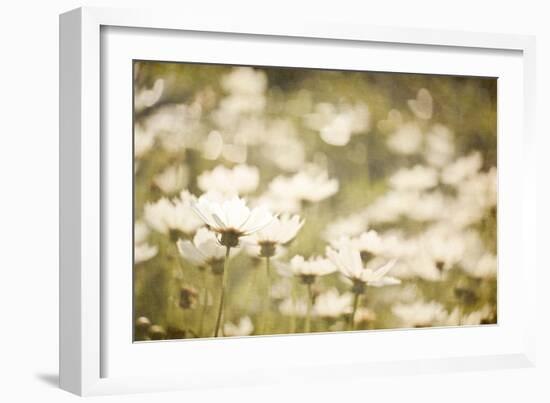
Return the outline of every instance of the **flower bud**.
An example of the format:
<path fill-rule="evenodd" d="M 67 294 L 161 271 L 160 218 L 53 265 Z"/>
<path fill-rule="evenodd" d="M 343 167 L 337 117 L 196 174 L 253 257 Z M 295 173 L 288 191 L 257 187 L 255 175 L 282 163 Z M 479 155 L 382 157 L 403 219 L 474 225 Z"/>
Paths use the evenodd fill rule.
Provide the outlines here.
<path fill-rule="evenodd" d="M 276 246 L 274 242 L 261 242 L 260 245 L 260 256 L 263 257 L 267 258 L 272 257 L 275 255 L 276 250 Z"/>
<path fill-rule="evenodd" d="M 179 300 L 179 307 L 183 309 L 191 309 L 195 307 L 197 302 L 198 296 L 198 292 L 192 287 L 183 287 L 180 289 Z"/>
<path fill-rule="evenodd" d="M 149 329 L 149 335 L 152 340 L 161 340 L 165 338 L 166 334 L 166 332 L 162 326 L 158 325 L 152 325 Z"/>
<path fill-rule="evenodd" d="M 239 242 L 239 235 L 237 232 L 229 230 L 230 231 L 225 231 L 221 233 L 221 237 L 220 241 L 221 245 L 228 247 L 234 247 L 238 246 Z"/>

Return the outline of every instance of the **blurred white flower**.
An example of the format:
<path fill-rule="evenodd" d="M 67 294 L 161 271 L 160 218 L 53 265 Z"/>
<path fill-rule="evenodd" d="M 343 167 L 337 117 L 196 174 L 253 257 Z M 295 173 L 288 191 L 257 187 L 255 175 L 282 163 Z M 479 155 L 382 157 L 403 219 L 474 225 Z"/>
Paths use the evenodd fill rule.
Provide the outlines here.
<path fill-rule="evenodd" d="M 301 299 L 295 301 L 294 302 L 292 298 L 288 298 L 284 300 L 279 304 L 279 310 L 283 315 L 288 316 L 305 317 L 307 314 L 307 303 L 305 300 Z"/>
<path fill-rule="evenodd" d="M 359 307 L 356 312 L 354 319 L 354 323 L 361 325 L 362 324 L 363 326 L 377 319 L 377 315 L 374 311 L 364 307 Z"/>
<path fill-rule="evenodd" d="M 445 278 L 446 272 L 438 268 L 437 262 L 424 250 L 420 249 L 414 254 L 412 254 L 406 258 L 401 259 L 396 265 L 393 271 L 394 275 L 403 279 L 411 279 L 420 278 L 431 282 L 441 281 Z"/>
<path fill-rule="evenodd" d="M 263 205 L 268 208 L 272 211 L 276 213 L 299 213 L 301 206 L 300 201 L 290 196 L 285 193 L 276 193 L 269 190 L 253 201 L 253 205 L 258 206 Z"/>
<path fill-rule="evenodd" d="M 140 124 L 136 124 L 134 128 L 134 158 L 141 158 L 145 156 L 148 152 L 153 147 L 155 139 L 155 134 L 153 131 L 145 130 Z"/>
<path fill-rule="evenodd" d="M 410 304 L 397 304 L 393 306 L 392 311 L 396 316 L 400 318 L 404 327 L 427 327 L 441 325 L 447 320 L 448 313 L 440 303 L 435 301 L 426 302 L 422 301 L 418 301 Z"/>
<path fill-rule="evenodd" d="M 316 104 L 315 112 L 305 116 L 305 124 L 312 129 L 319 131 L 321 138 L 328 144 L 336 146 L 345 146 L 350 140 L 353 134 L 365 132 L 369 129 L 370 123 L 370 115 L 368 107 L 364 104 L 360 103 L 353 105 L 342 104 L 337 107 L 332 104 L 324 103 Z"/>
<path fill-rule="evenodd" d="M 478 278 L 495 278 L 497 274 L 497 257 L 491 253 L 485 251 L 478 259 L 475 263 L 468 260 L 463 264 L 463 268 L 466 273 L 473 277 Z"/>
<path fill-rule="evenodd" d="M 270 125 L 265 135 L 266 136 L 262 150 L 263 155 L 277 165 L 278 168 L 288 172 L 296 172 L 303 166 L 306 155 L 303 143 L 297 137 L 295 128 L 288 121 L 277 121 Z"/>
<path fill-rule="evenodd" d="M 472 277 L 481 278 L 490 278 L 496 276 L 496 256 L 493 260 L 492 254 L 488 252 L 484 241 L 478 231 L 471 229 L 463 231 L 463 239 L 465 252 L 461 259 L 460 264 L 463 270 Z"/>
<path fill-rule="evenodd" d="M 251 209 L 247 206 L 244 200 L 235 196 L 222 202 L 211 200 L 207 194 L 201 196 L 192 206 L 196 214 L 214 231 L 222 235 L 220 241 L 225 247 L 234 247 L 238 245 L 240 237 L 250 235 L 264 228 L 271 223 L 274 217 L 266 208 L 261 206 Z"/>
<path fill-rule="evenodd" d="M 377 125 L 379 130 L 385 132 L 389 132 L 393 131 L 399 127 L 403 122 L 402 116 L 400 111 L 396 109 L 391 109 L 388 113 L 387 119 L 380 120 Z"/>
<path fill-rule="evenodd" d="M 421 149 L 423 138 L 422 132 L 418 124 L 414 122 L 409 122 L 400 126 L 388 136 L 386 143 L 390 150 L 396 153 L 406 155 L 410 155 L 418 153 Z"/>
<path fill-rule="evenodd" d="M 150 245 L 147 241 L 149 234 L 149 229 L 145 223 L 140 220 L 134 222 L 134 263 L 137 264 L 148 260 L 156 256 L 158 252 L 158 247 Z"/>
<path fill-rule="evenodd" d="M 139 244 L 145 242 L 146 242 L 150 232 L 148 227 L 144 222 L 140 220 L 136 220 L 134 223 L 134 244 Z"/>
<path fill-rule="evenodd" d="M 213 113 L 213 117 L 218 126 L 222 128 L 229 127 L 234 127 L 242 117 L 251 114 L 256 114 L 262 112 L 266 105 L 265 91 L 267 88 L 267 79 L 266 75 L 263 71 L 247 67 L 236 67 L 228 74 L 223 77 L 221 81 L 221 87 L 229 94 L 221 100 L 218 109 Z"/>
<path fill-rule="evenodd" d="M 261 245 L 250 240 L 251 237 L 243 238 L 242 246 L 247 254 L 251 257 L 256 258 L 269 257 L 272 259 L 278 259 L 283 258 L 287 254 L 288 250 L 287 248 L 281 245 L 271 244 L 267 244 Z"/>
<path fill-rule="evenodd" d="M 290 261 L 288 265 L 282 264 L 278 264 L 279 272 L 283 275 L 293 275 L 299 277 L 307 283 L 311 283 L 317 277 L 331 274 L 337 270 L 333 263 L 328 259 L 318 256 L 313 256 L 307 259 L 300 255 L 295 255 Z"/>
<path fill-rule="evenodd" d="M 330 243 L 335 249 L 341 249 L 347 246 L 360 252 L 361 256 L 370 257 L 383 254 L 385 252 L 383 240 L 376 231 L 370 230 L 365 232 L 354 238 L 342 237 Z"/>
<path fill-rule="evenodd" d="M 313 202 L 319 202 L 337 193 L 339 186 L 338 179 L 329 179 L 326 171 L 316 167 L 312 166 L 290 177 L 277 176 L 269 185 L 269 190 L 274 194 L 285 194 L 289 197 L 302 201 Z"/>
<path fill-rule="evenodd" d="M 343 276 L 349 280 L 355 285 L 359 283 L 370 286 L 378 287 L 390 285 L 400 284 L 400 280 L 396 278 L 387 275 L 396 263 L 395 259 L 391 260 L 380 266 L 374 270 L 368 267 L 364 267 L 359 250 L 353 249 L 349 243 L 340 246 L 340 249 L 337 251 L 327 246 L 327 255 Z"/>
<path fill-rule="evenodd" d="M 497 175 L 496 168 L 492 167 L 488 172 L 481 172 L 463 181 L 459 184 L 457 189 L 458 193 L 458 199 L 462 206 L 468 206 L 472 209 L 486 210 L 497 205 Z"/>
<path fill-rule="evenodd" d="M 166 235 L 174 230 L 189 235 L 194 233 L 199 227 L 203 226 L 203 222 L 193 214 L 192 204 L 195 198 L 188 191 L 183 191 L 178 198 L 170 200 L 164 197 L 153 203 L 147 202 L 144 207 L 144 218 L 148 225 L 154 230 Z"/>
<path fill-rule="evenodd" d="M 264 93 L 267 88 L 267 79 L 266 75 L 263 71 L 251 68 L 252 67 L 234 67 L 231 72 L 223 77 L 221 81 L 222 88 L 229 93 L 243 95 L 255 95 Z"/>
<path fill-rule="evenodd" d="M 199 188 L 205 192 L 210 191 L 215 191 L 227 196 L 235 196 L 253 192 L 258 186 L 260 177 L 258 168 L 246 165 L 237 165 L 231 169 L 219 164 L 211 171 L 204 172 L 199 176 L 197 181 Z"/>
<path fill-rule="evenodd" d="M 419 119 L 427 120 L 431 118 L 433 113 L 433 100 L 431 95 L 429 91 L 425 88 L 421 88 L 417 94 L 416 99 L 408 100 L 408 105 L 411 110 L 415 115 Z"/>
<path fill-rule="evenodd" d="M 332 222 L 328 225 L 323 233 L 325 240 L 329 241 L 343 237 L 351 237 L 360 234 L 368 228 L 368 215 L 366 211 L 361 211 L 345 217 L 340 218 Z"/>
<path fill-rule="evenodd" d="M 389 178 L 390 185 L 397 190 L 410 191 L 419 191 L 429 189 L 435 187 L 438 183 L 438 172 L 432 168 L 420 165 L 416 165 L 412 168 L 401 168 Z"/>
<path fill-rule="evenodd" d="M 246 145 L 226 143 L 222 148 L 222 156 L 228 161 L 239 164 L 243 164 L 247 161 L 248 150 Z"/>
<path fill-rule="evenodd" d="M 146 108 L 148 108 L 156 104 L 160 99 L 163 93 L 164 89 L 164 79 L 158 78 L 154 83 L 152 87 L 148 89 L 142 89 L 136 90 L 134 98 L 134 109 L 138 112 Z"/>
<path fill-rule="evenodd" d="M 172 165 L 168 167 L 159 174 L 153 178 L 153 182 L 164 194 L 168 195 L 172 195 L 177 193 L 181 191 L 188 184 L 189 174 L 187 166 L 179 164 L 180 165 Z"/>
<path fill-rule="evenodd" d="M 146 117 L 143 123 L 145 130 L 154 133 L 159 140 L 163 148 L 167 151 L 175 153 L 179 153 L 186 148 L 194 148 L 198 146 L 199 142 L 203 137 L 204 128 L 201 122 L 202 112 L 200 105 L 171 104 L 156 108 L 154 112 Z"/>
<path fill-rule="evenodd" d="M 389 191 L 376 199 L 367 209 L 367 213 L 370 221 L 374 223 L 385 223 L 394 222 L 401 218 L 401 216 L 410 211 L 410 207 L 418 201 L 418 194 L 415 192 Z"/>
<path fill-rule="evenodd" d="M 482 158 L 480 152 L 474 152 L 469 155 L 462 157 L 444 168 L 441 175 L 441 179 L 444 184 L 456 186 L 466 179 L 470 178 L 477 174 L 481 168 L 482 164 Z"/>
<path fill-rule="evenodd" d="M 288 297 L 291 293 L 292 287 L 292 283 L 291 279 L 283 277 L 272 285 L 270 291 L 270 296 L 274 299 L 279 300 L 283 300 Z"/>
<path fill-rule="evenodd" d="M 350 314 L 352 310 L 353 293 L 347 292 L 340 294 L 336 288 L 332 288 L 316 297 L 312 312 L 313 316 L 324 318 L 338 318 L 346 314 Z"/>
<path fill-rule="evenodd" d="M 222 128 L 225 136 L 232 141 L 237 144 L 248 146 L 261 144 L 267 141 L 272 134 L 273 133 L 269 133 L 269 124 L 271 124 L 264 115 L 255 114 L 253 115 L 244 115 L 235 121 L 235 125 L 231 127 L 226 126 Z"/>
<path fill-rule="evenodd" d="M 466 252 L 466 240 L 464 234 L 453 230 L 445 226 L 433 226 L 422 234 L 419 241 L 421 247 L 433 258 L 440 270 L 449 270 L 463 257 Z"/>
<path fill-rule="evenodd" d="M 221 246 L 216 236 L 216 234 L 206 228 L 199 228 L 192 241 L 179 239 L 177 242 L 178 251 L 182 257 L 192 264 L 198 267 L 203 267 L 207 265 L 215 265 L 224 259 L 225 255 L 225 248 Z"/>
<path fill-rule="evenodd" d="M 449 315 L 445 322 L 445 325 L 452 326 L 474 326 L 479 325 L 491 318 L 493 312 L 489 306 L 483 306 L 480 310 L 476 311 L 466 314 L 462 313 L 460 308 L 454 308 L 452 312 Z"/>
<path fill-rule="evenodd" d="M 245 336 L 251 335 L 254 331 L 254 327 L 251 320 L 249 316 L 247 316 L 240 318 L 239 323 L 236 325 L 230 322 L 224 324 L 223 332 L 224 336 L 232 337 Z"/>
<path fill-rule="evenodd" d="M 304 220 L 297 215 L 284 214 L 273 219 L 271 223 L 264 228 L 253 235 L 259 243 L 265 242 L 281 244 L 282 245 L 286 244 L 296 237 L 297 234 L 304 224 Z"/>
<path fill-rule="evenodd" d="M 426 140 L 424 152 L 424 158 L 428 164 L 437 168 L 441 168 L 450 163 L 455 153 L 454 133 L 446 126 L 439 124 L 434 124 L 426 135 L 425 141 Z"/>
<path fill-rule="evenodd" d="M 254 245 L 253 251 L 259 251 L 257 256 L 264 257 L 271 257 L 277 255 L 277 249 L 291 241 L 302 227 L 305 222 L 297 215 L 292 216 L 286 214 L 274 218 L 269 225 L 257 232 L 246 240 Z"/>
<path fill-rule="evenodd" d="M 134 263 L 137 264 L 148 260 L 152 258 L 157 255 L 158 251 L 157 247 L 144 242 L 144 243 L 134 245 Z"/>
<path fill-rule="evenodd" d="M 410 194 L 407 198 L 408 208 L 404 211 L 404 215 L 413 220 L 421 222 L 433 221 L 440 219 L 446 215 L 446 206 L 448 206 L 448 200 L 441 192 L 436 191 L 420 193 L 420 192 Z"/>
<path fill-rule="evenodd" d="M 214 130 L 209 133 L 206 139 L 202 145 L 203 157 L 210 160 L 216 160 L 221 154 L 223 149 L 224 143 L 223 139 L 220 133 Z"/>

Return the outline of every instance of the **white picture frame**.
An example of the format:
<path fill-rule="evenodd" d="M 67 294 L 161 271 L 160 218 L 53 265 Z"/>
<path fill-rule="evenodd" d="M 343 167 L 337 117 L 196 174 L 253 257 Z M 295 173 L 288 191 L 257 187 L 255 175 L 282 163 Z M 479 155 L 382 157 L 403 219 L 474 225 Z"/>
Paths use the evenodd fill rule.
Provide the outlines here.
<path fill-rule="evenodd" d="M 525 312 L 535 312 L 535 258 L 534 161 L 529 157 L 534 152 L 533 111 L 535 84 L 535 40 L 529 36 L 373 27 L 312 21 L 281 25 L 278 21 L 233 19 L 219 21 L 161 11 L 82 8 L 60 15 L 60 382 L 62 388 L 80 395 L 90 395 L 285 382 L 353 377 L 384 373 L 392 375 L 430 372 L 534 366 L 535 322 Z M 127 334 L 130 323 L 120 319 L 130 302 L 125 291 L 120 291 L 121 298 L 112 298 L 125 279 L 106 269 L 111 259 L 128 259 L 132 244 L 121 241 L 130 251 L 113 255 L 113 244 L 106 242 L 127 227 L 128 221 L 105 212 L 113 210 L 116 188 L 127 189 L 123 183 L 127 170 L 115 168 L 108 150 L 121 150 L 126 144 L 131 158 L 131 143 L 124 143 L 126 138 L 109 135 L 115 128 L 124 131 L 129 121 L 122 119 L 110 121 L 111 107 L 125 111 L 131 77 L 120 86 L 105 77 L 118 74 L 116 68 L 142 53 L 131 36 L 141 35 L 140 46 L 148 57 L 175 60 L 179 57 L 214 63 L 285 64 L 282 54 L 306 48 L 315 41 L 334 52 L 344 52 L 340 63 L 333 61 L 330 67 L 343 67 L 367 47 L 392 48 L 392 52 L 425 52 L 428 67 L 403 66 L 389 51 L 378 67 L 388 71 L 393 68 L 434 73 L 478 74 L 502 71 L 503 91 L 499 93 L 499 155 L 499 249 L 506 258 L 499 257 L 499 324 L 493 327 L 442 330 L 355 332 L 349 334 L 261 337 L 242 339 L 153 343 L 137 350 Z M 238 46 L 230 47 L 235 54 L 204 52 L 234 39 L 261 45 L 268 42 L 276 52 L 246 52 Z M 148 364 L 165 362 L 172 354 L 186 354 L 187 364 L 170 363 L 163 371 L 140 370 L 132 360 L 136 358 Z M 186 33 L 192 34 L 182 56 L 171 56 L 174 45 L 185 38 Z M 300 65 L 319 66 L 323 59 L 312 52 Z M 360 353 L 353 349 L 366 341 L 377 346 L 376 350 Z M 316 354 L 322 347 L 328 350 L 341 345 L 342 360 L 334 354 Z M 447 52 L 450 60 L 442 61 L 430 52 Z M 410 353 L 399 347 L 405 341 L 414 347 Z M 214 38 L 208 43 L 193 44 L 209 35 Z M 450 348 L 449 344 L 462 339 L 461 346 Z M 463 57 L 471 57 L 468 63 L 456 63 Z M 503 233 L 501 223 L 515 234 Z M 199 369 L 190 372 L 189 363 Z M 358 56 L 356 68 L 362 68 Z M 207 365 L 218 360 L 220 365 Z"/>

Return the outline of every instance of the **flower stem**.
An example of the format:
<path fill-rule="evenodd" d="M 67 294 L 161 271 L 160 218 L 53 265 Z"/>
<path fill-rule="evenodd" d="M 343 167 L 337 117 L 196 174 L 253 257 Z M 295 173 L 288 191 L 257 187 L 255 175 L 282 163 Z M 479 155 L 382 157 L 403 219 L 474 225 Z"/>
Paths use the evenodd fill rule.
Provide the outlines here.
<path fill-rule="evenodd" d="M 306 333 L 309 333 L 311 328 L 311 316 L 313 300 L 313 295 L 311 283 L 307 284 L 308 297 L 307 314 L 306 313 L 305 329 L 304 329 Z"/>
<path fill-rule="evenodd" d="M 290 320 L 290 333 L 295 333 L 296 331 L 296 308 L 297 304 L 296 289 L 296 283 L 294 277 L 292 279 L 291 288 L 292 310 L 292 314 Z"/>
<path fill-rule="evenodd" d="M 265 334 L 268 329 L 267 324 L 269 320 L 269 314 L 270 296 L 271 286 L 270 263 L 270 257 L 265 257 L 266 267 L 266 287 L 263 305 L 262 324 L 262 329 L 260 334 Z"/>
<path fill-rule="evenodd" d="M 203 293 L 203 298 L 201 314 L 199 321 L 199 328 L 198 333 L 199 337 L 202 337 L 204 325 L 204 319 L 205 319 L 208 302 L 208 295 L 207 278 L 207 274 L 206 269 L 203 269 L 202 277 Z"/>
<path fill-rule="evenodd" d="M 355 319 L 355 315 L 357 310 L 360 296 L 360 294 L 356 292 L 355 294 L 354 292 L 353 308 L 349 321 L 348 326 L 348 330 L 354 330 Z"/>
<path fill-rule="evenodd" d="M 224 263 L 224 270 L 222 276 L 222 280 L 221 291 L 217 316 L 215 328 L 214 337 L 218 337 L 224 306 L 225 290 L 227 281 L 228 273 L 228 265 L 230 250 L 231 248 L 227 245 Z"/>

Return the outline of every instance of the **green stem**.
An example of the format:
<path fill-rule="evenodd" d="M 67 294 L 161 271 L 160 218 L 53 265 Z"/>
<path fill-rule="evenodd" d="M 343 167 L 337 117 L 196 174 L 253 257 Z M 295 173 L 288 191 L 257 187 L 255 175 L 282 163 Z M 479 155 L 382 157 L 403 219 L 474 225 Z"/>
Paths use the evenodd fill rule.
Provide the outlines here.
<path fill-rule="evenodd" d="M 208 302 L 208 297 L 207 276 L 207 272 L 205 267 L 203 270 L 202 276 L 203 290 L 203 300 L 201 314 L 199 321 L 199 328 L 198 333 L 199 337 L 202 337 L 204 326 L 204 319 L 205 319 Z"/>
<path fill-rule="evenodd" d="M 296 331 L 296 308 L 297 304 L 296 289 L 296 282 L 294 278 L 294 276 L 291 281 L 291 292 L 292 306 L 293 310 L 290 319 L 290 333 L 295 333 Z"/>
<path fill-rule="evenodd" d="M 311 316 L 313 300 L 313 295 L 311 283 L 307 284 L 308 297 L 307 314 L 306 313 L 305 329 L 304 329 L 306 333 L 309 333 L 311 328 Z"/>
<path fill-rule="evenodd" d="M 355 294 L 354 292 L 353 308 L 349 321 L 348 326 L 348 330 L 354 330 L 355 319 L 355 315 L 357 310 L 360 296 L 360 294 L 356 292 Z"/>
<path fill-rule="evenodd" d="M 270 257 L 265 257 L 266 267 L 266 287 L 264 299 L 263 303 L 262 324 L 262 328 L 260 334 L 266 334 L 266 331 L 268 328 L 267 324 L 269 319 L 269 315 L 270 295 L 271 288 L 270 265 Z"/>
<path fill-rule="evenodd" d="M 228 274 L 228 265 L 230 249 L 228 245 L 226 248 L 226 253 L 224 263 L 224 270 L 222 276 L 222 280 L 221 291 L 217 316 L 215 328 L 214 337 L 218 337 L 224 306 L 225 292 Z"/>

